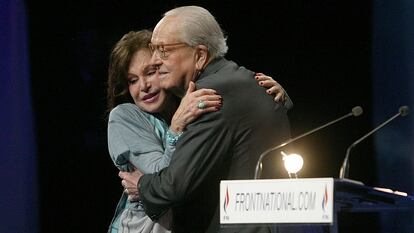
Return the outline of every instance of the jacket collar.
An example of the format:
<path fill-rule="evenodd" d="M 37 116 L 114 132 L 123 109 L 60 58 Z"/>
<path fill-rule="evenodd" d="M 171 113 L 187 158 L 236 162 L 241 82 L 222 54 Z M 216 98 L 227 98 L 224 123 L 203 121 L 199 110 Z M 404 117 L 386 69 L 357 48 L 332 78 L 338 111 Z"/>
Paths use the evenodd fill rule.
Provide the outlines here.
<path fill-rule="evenodd" d="M 202 72 L 199 77 L 198 80 L 202 79 L 202 78 L 211 74 L 215 73 L 227 64 L 228 64 L 228 60 L 222 57 L 218 58 L 216 58 L 211 61 Z"/>

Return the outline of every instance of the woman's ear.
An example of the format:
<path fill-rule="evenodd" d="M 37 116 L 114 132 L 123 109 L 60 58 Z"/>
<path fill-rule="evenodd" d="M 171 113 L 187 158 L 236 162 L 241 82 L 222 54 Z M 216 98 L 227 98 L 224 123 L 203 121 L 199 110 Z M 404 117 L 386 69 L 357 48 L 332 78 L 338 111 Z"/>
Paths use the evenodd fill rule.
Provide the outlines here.
<path fill-rule="evenodd" d="M 204 45 L 197 45 L 195 49 L 196 49 L 195 60 L 196 58 L 196 69 L 201 70 L 203 70 L 208 61 L 209 56 L 207 47 Z"/>

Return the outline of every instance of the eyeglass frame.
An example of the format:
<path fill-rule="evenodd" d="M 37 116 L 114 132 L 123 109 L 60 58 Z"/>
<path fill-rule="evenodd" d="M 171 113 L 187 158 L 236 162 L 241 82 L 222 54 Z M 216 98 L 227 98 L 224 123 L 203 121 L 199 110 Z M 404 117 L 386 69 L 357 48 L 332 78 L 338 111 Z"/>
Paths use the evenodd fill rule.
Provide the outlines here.
<path fill-rule="evenodd" d="M 149 43 L 148 46 L 152 54 L 155 52 L 157 52 L 158 56 L 163 60 L 165 60 L 168 58 L 169 54 L 166 54 L 167 50 L 166 52 L 165 47 L 172 46 L 184 45 L 189 46 L 187 43 L 183 42 L 176 42 L 178 43 L 162 44 L 157 44 Z"/>

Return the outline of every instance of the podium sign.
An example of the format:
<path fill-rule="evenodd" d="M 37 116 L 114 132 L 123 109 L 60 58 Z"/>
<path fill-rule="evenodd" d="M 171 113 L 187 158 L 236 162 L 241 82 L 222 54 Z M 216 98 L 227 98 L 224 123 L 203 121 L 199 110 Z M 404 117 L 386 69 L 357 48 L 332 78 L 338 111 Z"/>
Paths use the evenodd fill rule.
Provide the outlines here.
<path fill-rule="evenodd" d="M 278 223 L 333 223 L 333 215 L 334 195 L 333 191 L 334 185 L 334 178 L 305 178 L 303 179 L 273 179 L 251 180 L 235 180 L 221 181 L 220 186 L 220 224 L 247 224 Z"/>

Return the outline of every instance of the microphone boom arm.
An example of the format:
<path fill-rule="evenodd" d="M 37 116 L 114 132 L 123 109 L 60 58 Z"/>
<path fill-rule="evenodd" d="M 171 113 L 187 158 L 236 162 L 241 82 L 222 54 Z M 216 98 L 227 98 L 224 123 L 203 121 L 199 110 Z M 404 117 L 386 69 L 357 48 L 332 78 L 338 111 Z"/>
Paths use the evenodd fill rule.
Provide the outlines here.
<path fill-rule="evenodd" d="M 261 175 L 262 171 L 262 162 L 265 156 L 270 152 L 278 149 L 301 138 L 313 133 L 319 130 L 337 122 L 351 116 L 356 115 L 354 112 L 350 112 L 350 113 L 328 123 L 314 129 L 287 141 L 275 147 L 269 149 L 263 152 L 260 156 L 255 169 L 255 174 L 254 179 L 259 179 Z M 358 115 L 360 114 L 359 112 Z"/>
<path fill-rule="evenodd" d="M 339 178 L 342 179 L 347 178 L 349 174 L 349 155 L 352 148 L 356 145 L 375 132 L 383 127 L 391 121 L 398 117 L 398 116 L 402 115 L 402 114 L 401 110 L 400 112 L 396 114 L 378 126 L 362 137 L 353 143 L 347 148 L 346 155 L 344 159 L 343 163 L 340 170 Z"/>

